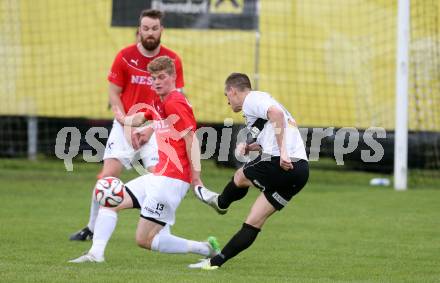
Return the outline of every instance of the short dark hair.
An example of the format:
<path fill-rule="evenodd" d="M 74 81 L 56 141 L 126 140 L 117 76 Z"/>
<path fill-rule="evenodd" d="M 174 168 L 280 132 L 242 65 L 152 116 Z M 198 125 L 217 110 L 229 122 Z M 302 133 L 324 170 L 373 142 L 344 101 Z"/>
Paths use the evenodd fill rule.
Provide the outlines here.
<path fill-rule="evenodd" d="M 146 17 L 154 19 L 159 19 L 161 26 L 162 24 L 162 20 L 164 16 L 164 14 L 162 11 L 154 9 L 146 9 L 142 11 L 141 12 L 139 19 L 139 27 L 141 24 L 141 22 L 144 17 Z"/>
<path fill-rule="evenodd" d="M 246 74 L 240 73 L 231 73 L 227 78 L 225 82 L 225 85 L 226 89 L 230 89 L 228 88 L 233 87 L 241 91 L 242 91 L 246 89 L 252 89 L 251 87 L 251 83 L 249 78 Z"/>

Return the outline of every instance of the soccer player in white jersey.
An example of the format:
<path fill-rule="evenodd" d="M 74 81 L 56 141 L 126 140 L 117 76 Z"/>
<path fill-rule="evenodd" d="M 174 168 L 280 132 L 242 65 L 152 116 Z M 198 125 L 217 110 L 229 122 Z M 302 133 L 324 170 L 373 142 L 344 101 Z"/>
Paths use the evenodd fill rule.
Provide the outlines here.
<path fill-rule="evenodd" d="M 191 184 L 198 186 L 203 186 L 200 176 L 200 151 L 195 135 L 196 123 L 191 106 L 183 94 L 176 90 L 176 70 L 173 60 L 165 55 L 154 59 L 147 67 L 153 78 L 153 85 L 158 95 L 152 107 L 149 111 L 137 113 L 133 115 L 127 116 L 121 112 L 117 113 L 118 119 L 128 126 L 140 126 L 148 120 L 154 120 L 153 125 L 158 143 L 159 153 L 159 161 L 153 174 L 144 175 L 127 183 L 124 190 L 124 201 L 115 208 L 101 207 L 96 223 L 92 246 L 88 253 L 76 259 L 69 261 L 74 263 L 91 262 L 104 262 L 104 250 L 116 226 L 118 210 L 129 208 L 140 208 L 141 212 L 136 233 L 136 243 L 143 248 L 164 253 L 193 253 L 209 257 L 216 255 L 219 251 L 218 244 L 214 237 L 209 237 L 207 242 L 201 242 L 189 240 L 172 235 L 167 228 L 175 222 L 175 211 L 184 197 Z"/>
<path fill-rule="evenodd" d="M 254 133 L 259 132 L 255 142 L 248 145 L 241 145 L 241 154 L 246 155 L 251 151 L 260 151 L 260 155 L 236 171 L 232 179 L 225 187 L 222 193 L 218 194 L 198 185 L 195 189 L 196 196 L 202 201 L 213 207 L 220 214 L 225 214 L 231 203 L 241 199 L 247 194 L 248 188 L 253 185 L 262 191 L 257 198 L 240 230 L 234 235 L 217 256 L 189 265 L 190 268 L 215 269 L 221 266 L 227 261 L 249 247 L 253 243 L 265 222 L 275 211 L 280 210 L 304 187 L 308 180 L 309 170 L 304 144 L 295 121 L 290 113 L 278 102 L 267 93 L 252 90 L 250 80 L 246 74 L 232 73 L 225 81 L 225 92 L 230 106 L 234 112 L 243 112 L 247 127 Z"/>

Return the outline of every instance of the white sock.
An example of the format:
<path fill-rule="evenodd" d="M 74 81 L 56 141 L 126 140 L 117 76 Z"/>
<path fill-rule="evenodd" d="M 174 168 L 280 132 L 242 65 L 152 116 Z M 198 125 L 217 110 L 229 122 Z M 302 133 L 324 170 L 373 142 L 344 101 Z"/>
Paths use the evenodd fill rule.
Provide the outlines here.
<path fill-rule="evenodd" d="M 93 243 L 91 248 L 88 252 L 101 259 L 104 255 L 105 248 L 116 226 L 117 222 L 117 214 L 115 211 L 105 208 L 101 208 L 99 211 L 96 222 L 94 235 L 93 238 Z"/>
<path fill-rule="evenodd" d="M 152 245 L 152 250 L 161 252 L 162 253 L 193 253 L 205 256 L 207 256 L 210 254 L 210 250 L 208 244 L 203 242 L 199 242 L 185 239 L 173 235 L 164 229 L 163 229 L 153 238 Z"/>
<path fill-rule="evenodd" d="M 95 225 L 96 219 L 98 215 L 100 205 L 99 204 L 95 199 L 94 194 L 94 190 L 92 190 L 92 197 L 90 209 L 89 221 L 87 225 L 90 231 L 94 232 Z"/>

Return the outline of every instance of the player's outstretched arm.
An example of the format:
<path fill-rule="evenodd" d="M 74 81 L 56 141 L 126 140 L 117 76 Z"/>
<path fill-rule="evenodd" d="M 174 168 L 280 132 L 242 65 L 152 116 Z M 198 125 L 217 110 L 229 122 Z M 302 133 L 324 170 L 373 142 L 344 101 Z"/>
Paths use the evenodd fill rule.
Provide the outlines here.
<path fill-rule="evenodd" d="M 143 112 L 139 112 L 132 115 L 127 116 L 123 119 L 124 125 L 135 127 L 138 127 L 143 125 L 147 120 L 145 117 L 145 115 Z"/>
<path fill-rule="evenodd" d="M 143 125 L 147 120 L 145 117 L 145 113 L 143 112 L 139 112 L 131 115 L 127 115 L 121 111 L 118 107 L 112 105 L 112 109 L 115 115 L 115 117 L 121 124 L 125 126 L 138 127 Z"/>

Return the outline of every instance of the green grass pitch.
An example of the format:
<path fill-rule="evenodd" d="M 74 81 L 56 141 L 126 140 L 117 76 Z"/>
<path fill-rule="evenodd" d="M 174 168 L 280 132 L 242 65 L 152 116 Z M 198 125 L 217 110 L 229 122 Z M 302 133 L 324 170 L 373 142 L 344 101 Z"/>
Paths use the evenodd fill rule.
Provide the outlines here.
<path fill-rule="evenodd" d="M 0 165 L 0 282 L 286 282 L 440 282 L 440 190 L 435 188 L 416 189 L 398 193 L 389 188 L 368 186 L 368 180 L 376 175 L 339 170 L 322 170 L 312 167 L 309 185 L 282 211 L 272 216 L 253 245 L 216 271 L 189 270 L 186 266 L 198 259 L 198 255 L 169 255 L 146 251 L 137 247 L 134 240 L 135 229 L 138 219 L 138 210 L 122 212 L 115 232 L 107 247 L 105 264 L 67 264 L 68 260 L 78 256 L 90 247 L 90 242 L 69 242 L 67 236 L 87 224 L 91 191 L 100 165 L 76 162 L 73 172 L 66 172 L 61 160 L 45 160 L 37 162 L 2 159 Z M 172 229 L 174 234 L 193 239 L 203 240 L 209 235 L 215 235 L 222 245 L 238 230 L 258 192 L 255 188 L 241 201 L 233 204 L 227 215 L 219 216 L 210 208 L 197 201 L 190 191 L 177 211 L 176 223 Z M 218 168 L 211 162 L 205 162 L 203 174 L 205 185 L 217 191 L 221 190 L 232 174 L 231 170 Z M 122 175 L 125 182 L 136 175 L 132 172 Z"/>

